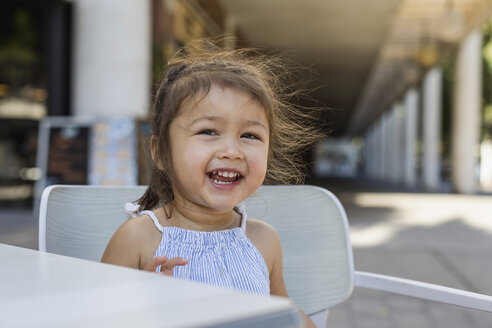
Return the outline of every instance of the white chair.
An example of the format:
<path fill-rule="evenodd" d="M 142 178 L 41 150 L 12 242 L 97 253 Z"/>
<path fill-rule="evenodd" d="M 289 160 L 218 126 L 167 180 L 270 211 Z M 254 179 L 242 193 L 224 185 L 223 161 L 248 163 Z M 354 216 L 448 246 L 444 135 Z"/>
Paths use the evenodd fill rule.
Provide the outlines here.
<path fill-rule="evenodd" d="M 311 186 L 262 186 L 257 193 L 245 200 L 248 216 L 267 221 L 277 229 L 282 243 L 284 258 L 284 278 L 289 296 L 308 314 L 319 327 L 325 326 L 329 308 L 343 302 L 351 295 L 354 286 L 386 291 L 485 311 L 492 312 L 492 297 L 484 295 L 421 282 L 365 272 L 354 271 L 352 251 L 349 238 L 349 227 L 345 212 L 340 202 L 333 194 L 322 188 Z M 145 186 L 123 187 L 54 185 L 46 188 L 43 193 L 40 206 L 39 227 L 39 250 L 91 260 L 99 261 L 110 238 L 116 229 L 129 218 L 124 209 L 124 204 L 138 199 L 145 190 Z"/>

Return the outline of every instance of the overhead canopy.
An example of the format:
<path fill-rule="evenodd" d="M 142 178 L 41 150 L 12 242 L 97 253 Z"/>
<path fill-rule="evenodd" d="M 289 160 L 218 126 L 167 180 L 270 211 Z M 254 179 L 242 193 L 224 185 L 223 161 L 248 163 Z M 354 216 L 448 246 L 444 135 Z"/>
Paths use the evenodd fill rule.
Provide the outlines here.
<path fill-rule="evenodd" d="M 287 51 L 297 62 L 319 73 L 313 77 L 313 86 L 318 88 L 312 95 L 326 106 L 332 108 L 327 117 L 336 123 L 335 136 L 361 134 L 368 123 L 379 115 L 404 90 L 419 80 L 422 72 L 452 50 L 454 45 L 471 29 L 478 26 L 489 17 L 492 7 L 492 0 L 374 0 L 332 0 L 328 1 L 310 0 L 247 0 L 220 0 L 230 18 L 246 36 L 256 44 L 279 50 Z"/>

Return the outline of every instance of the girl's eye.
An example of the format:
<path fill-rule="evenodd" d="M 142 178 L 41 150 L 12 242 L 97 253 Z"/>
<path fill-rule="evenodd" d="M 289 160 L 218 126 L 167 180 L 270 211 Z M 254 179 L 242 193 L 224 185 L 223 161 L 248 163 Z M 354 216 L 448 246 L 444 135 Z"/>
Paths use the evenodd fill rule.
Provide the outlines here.
<path fill-rule="evenodd" d="M 212 136 L 217 135 L 216 131 L 208 129 L 203 129 L 205 130 L 201 130 L 199 133 L 199 134 L 214 135 Z"/>
<path fill-rule="evenodd" d="M 250 133 L 245 133 L 247 134 L 243 134 L 242 137 L 249 139 L 253 139 L 260 140 L 262 139 L 258 136 L 254 134 Z"/>

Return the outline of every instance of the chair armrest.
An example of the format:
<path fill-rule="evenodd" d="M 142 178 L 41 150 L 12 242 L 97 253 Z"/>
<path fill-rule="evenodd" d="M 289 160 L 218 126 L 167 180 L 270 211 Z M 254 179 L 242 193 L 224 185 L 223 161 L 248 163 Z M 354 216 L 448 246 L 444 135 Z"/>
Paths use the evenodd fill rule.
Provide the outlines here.
<path fill-rule="evenodd" d="M 354 271 L 354 285 L 360 287 L 389 292 L 443 303 L 457 305 L 463 307 L 480 310 L 488 312 L 492 312 L 492 296 L 470 292 L 466 291 L 418 281 L 367 272 Z"/>

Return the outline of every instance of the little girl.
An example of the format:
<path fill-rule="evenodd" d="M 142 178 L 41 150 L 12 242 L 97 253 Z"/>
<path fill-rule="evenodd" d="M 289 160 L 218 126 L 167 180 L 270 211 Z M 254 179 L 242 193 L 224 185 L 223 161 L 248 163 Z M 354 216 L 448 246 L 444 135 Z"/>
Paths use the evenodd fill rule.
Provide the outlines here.
<path fill-rule="evenodd" d="M 102 257 L 102 262 L 110 263 L 150 271 L 155 271 L 176 277 L 263 295 L 276 295 L 287 296 L 282 274 L 282 256 L 280 240 L 274 228 L 263 221 L 248 218 L 241 202 L 251 195 L 264 183 L 284 183 L 301 180 L 301 154 L 316 136 L 316 129 L 302 123 L 312 116 L 287 103 L 285 89 L 280 84 L 283 68 L 275 58 L 258 55 L 251 50 L 223 51 L 206 40 L 189 43 L 169 61 L 167 74 L 157 93 L 150 120 L 152 132 L 150 143 L 153 165 L 151 181 L 135 212 L 136 217 L 126 222 L 115 232 Z"/>

